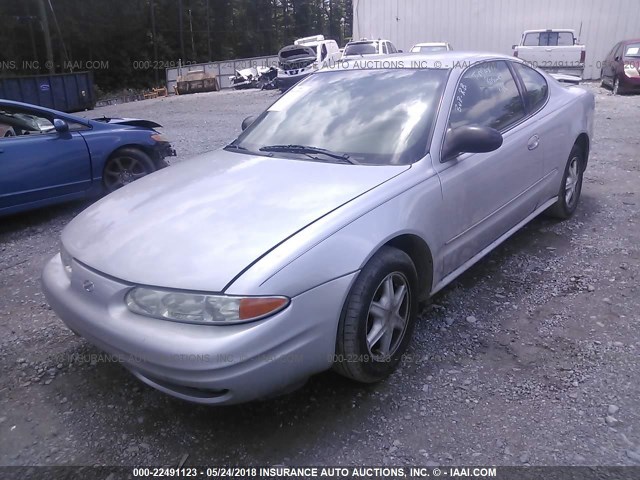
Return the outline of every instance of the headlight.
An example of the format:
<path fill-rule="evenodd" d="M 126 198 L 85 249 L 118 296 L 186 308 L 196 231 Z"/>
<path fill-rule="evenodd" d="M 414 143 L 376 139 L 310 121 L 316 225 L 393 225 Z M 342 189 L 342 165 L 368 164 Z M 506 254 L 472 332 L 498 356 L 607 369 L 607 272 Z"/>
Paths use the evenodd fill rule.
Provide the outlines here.
<path fill-rule="evenodd" d="M 625 64 L 624 69 L 625 75 L 630 78 L 635 78 L 640 76 L 640 74 L 638 70 L 634 64 Z"/>
<path fill-rule="evenodd" d="M 135 287 L 128 292 L 125 298 L 126 306 L 134 313 L 155 318 L 187 323 L 208 324 L 230 324 L 257 320 L 274 314 L 285 308 L 289 303 L 289 299 L 281 296 L 265 297 L 248 297 L 217 295 L 210 295 L 156 290 L 142 287 Z"/>
<path fill-rule="evenodd" d="M 67 251 L 64 246 L 64 245 L 61 244 L 60 249 L 60 254 L 62 263 L 66 274 L 70 277 L 72 272 L 72 257 Z"/>
<path fill-rule="evenodd" d="M 151 135 L 151 137 L 152 139 L 157 142 L 169 142 L 169 139 L 163 135 L 159 133 L 155 133 Z"/>

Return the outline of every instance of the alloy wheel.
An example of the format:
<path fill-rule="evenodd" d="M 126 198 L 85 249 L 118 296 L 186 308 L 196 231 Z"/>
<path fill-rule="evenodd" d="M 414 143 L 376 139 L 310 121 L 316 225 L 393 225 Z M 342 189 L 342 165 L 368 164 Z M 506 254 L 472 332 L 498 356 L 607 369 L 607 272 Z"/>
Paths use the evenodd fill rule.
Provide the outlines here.
<path fill-rule="evenodd" d="M 580 181 L 580 159 L 575 155 L 571 160 L 565 183 L 565 200 L 567 207 L 572 208 L 577 200 Z"/>
<path fill-rule="evenodd" d="M 138 179 L 148 174 L 146 166 L 138 159 L 126 156 L 122 156 L 111 159 L 105 169 L 104 174 L 104 181 L 105 185 L 109 191 L 113 191 Z"/>
<path fill-rule="evenodd" d="M 393 272 L 386 276 L 377 288 L 369 307 L 366 332 L 366 341 L 368 350 L 372 357 L 378 360 L 388 358 L 395 353 L 403 339 L 408 323 L 411 301 L 410 296 L 409 283 L 405 275 L 399 272 Z"/>

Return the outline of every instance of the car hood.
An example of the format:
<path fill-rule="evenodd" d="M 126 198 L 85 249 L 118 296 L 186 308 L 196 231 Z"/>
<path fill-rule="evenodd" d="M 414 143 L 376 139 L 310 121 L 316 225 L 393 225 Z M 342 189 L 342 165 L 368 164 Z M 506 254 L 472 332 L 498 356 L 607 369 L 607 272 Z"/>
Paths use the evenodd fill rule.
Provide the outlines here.
<path fill-rule="evenodd" d="M 410 166 L 363 166 L 256 156 L 219 150 L 170 167 L 143 178 L 107 196 L 82 212 L 63 231 L 62 242 L 69 253 L 77 260 L 98 271 L 132 283 L 204 291 L 221 292 L 245 269 L 276 246 L 312 223 L 360 195 L 407 170 Z"/>
<path fill-rule="evenodd" d="M 147 128 L 152 129 L 161 127 L 163 126 L 155 122 L 147 120 L 130 118 L 113 118 L 104 117 L 92 119 L 93 122 L 98 122 L 102 124 L 109 125 L 125 125 L 129 126 Z"/>

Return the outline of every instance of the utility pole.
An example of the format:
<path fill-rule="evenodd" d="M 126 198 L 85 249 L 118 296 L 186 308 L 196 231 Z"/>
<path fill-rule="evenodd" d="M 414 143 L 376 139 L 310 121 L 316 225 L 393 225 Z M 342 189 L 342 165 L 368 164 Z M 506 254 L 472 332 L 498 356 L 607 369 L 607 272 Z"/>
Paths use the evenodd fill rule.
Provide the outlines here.
<path fill-rule="evenodd" d="M 210 24 L 210 4 L 209 0 L 206 0 L 206 8 L 207 30 L 207 35 L 208 55 L 208 59 L 210 62 L 212 58 L 211 49 L 211 45 Z"/>
<path fill-rule="evenodd" d="M 48 0 L 49 9 L 51 10 L 52 17 L 54 21 L 56 27 L 56 31 L 60 41 L 61 49 L 62 47 L 63 59 L 64 61 L 69 62 L 69 58 L 64 41 L 62 34 L 57 18 L 55 11 L 51 2 L 51 0 Z"/>
<path fill-rule="evenodd" d="M 154 67 L 157 67 L 158 54 L 155 19 L 155 13 L 154 4 L 155 0 L 150 0 L 150 6 L 151 22 L 153 42 L 154 56 Z M 159 80 L 159 76 L 158 69 L 154 68 L 154 76 L 155 86 L 158 86 Z"/>
<path fill-rule="evenodd" d="M 29 2 L 24 2 L 26 13 L 26 19 L 28 20 L 29 34 L 32 49 L 33 57 L 32 61 L 38 61 L 38 53 L 35 38 L 33 26 L 33 21 L 38 19 L 36 17 L 31 15 L 29 6 Z"/>
<path fill-rule="evenodd" d="M 190 34 L 191 38 L 192 54 L 194 62 L 197 57 L 195 47 L 194 36 L 192 20 L 192 12 L 191 8 L 188 9 L 189 18 Z"/>
<path fill-rule="evenodd" d="M 44 36 L 46 51 L 47 61 L 46 66 L 50 74 L 55 74 L 55 69 L 53 53 L 52 44 L 48 21 L 44 0 L 38 0 L 37 3 L 39 11 L 40 21 Z"/>
<path fill-rule="evenodd" d="M 184 63 L 185 59 L 184 39 L 183 36 L 183 1 L 179 0 L 178 4 L 179 6 L 179 29 L 180 41 L 180 45 L 182 60 Z"/>
<path fill-rule="evenodd" d="M 329 38 L 332 38 L 332 25 L 333 15 L 332 0 L 329 0 Z"/>

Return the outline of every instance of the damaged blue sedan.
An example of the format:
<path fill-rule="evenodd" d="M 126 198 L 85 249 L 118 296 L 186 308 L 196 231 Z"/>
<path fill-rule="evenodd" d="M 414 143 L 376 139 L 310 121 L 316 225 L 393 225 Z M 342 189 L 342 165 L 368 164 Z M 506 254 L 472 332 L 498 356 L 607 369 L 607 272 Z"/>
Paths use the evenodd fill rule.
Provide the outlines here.
<path fill-rule="evenodd" d="M 72 200 L 108 193 L 166 166 L 165 157 L 175 155 L 175 151 L 165 137 L 155 129 L 162 126 L 149 120 L 104 118 L 90 120 L 49 109 L 12 101 L 0 100 L 0 216 Z"/>

